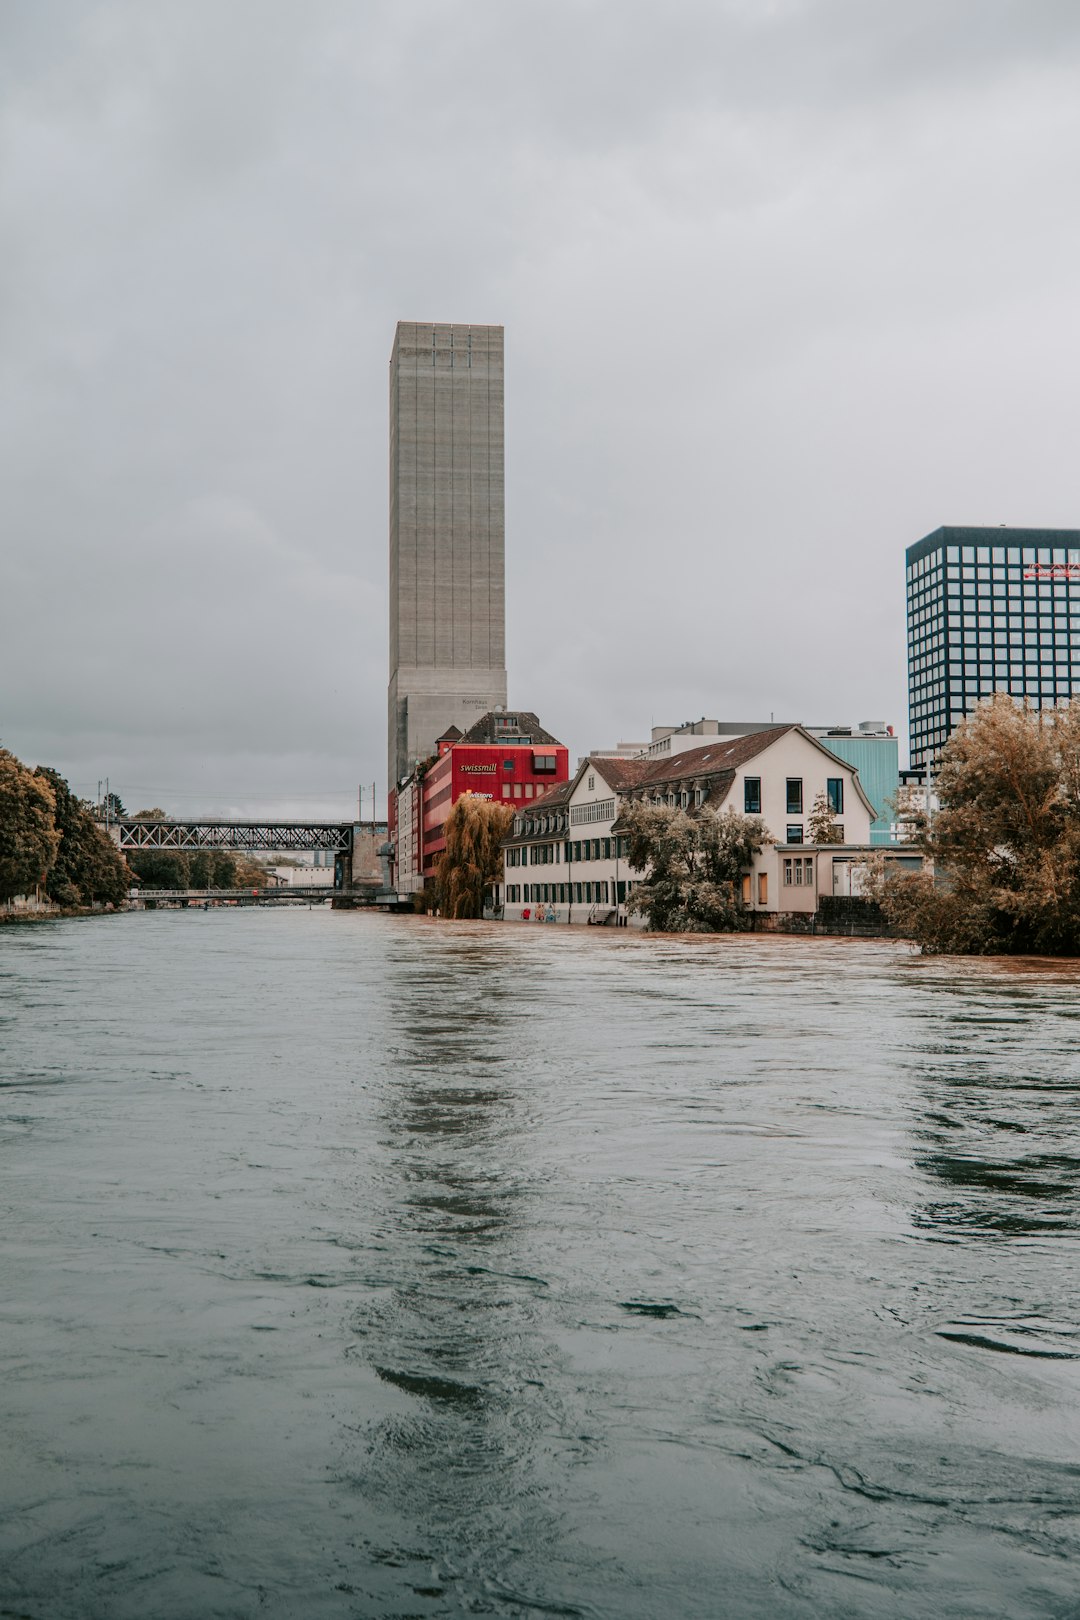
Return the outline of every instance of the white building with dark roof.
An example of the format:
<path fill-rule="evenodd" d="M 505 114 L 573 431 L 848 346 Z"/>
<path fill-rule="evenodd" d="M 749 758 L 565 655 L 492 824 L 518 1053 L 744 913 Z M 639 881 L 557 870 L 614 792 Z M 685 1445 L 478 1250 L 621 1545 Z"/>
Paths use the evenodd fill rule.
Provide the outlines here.
<path fill-rule="evenodd" d="M 868 852 L 875 809 L 862 789 L 856 769 L 830 751 L 799 726 L 785 724 L 730 739 L 719 735 L 705 746 L 657 759 L 628 760 L 593 757 L 584 760 L 571 780 L 517 814 L 511 835 L 504 843 L 504 882 L 497 898 L 507 920 L 641 925 L 641 918 L 628 911 L 628 901 L 644 874 L 629 867 L 618 823 L 623 808 L 635 799 L 684 809 L 692 814 L 705 808 L 762 817 L 771 837 L 743 878 L 742 900 L 750 911 L 815 911 L 819 894 L 851 893 L 852 866 Z M 819 794 L 831 805 L 840 842 L 814 846 L 809 841 L 809 816 Z"/>

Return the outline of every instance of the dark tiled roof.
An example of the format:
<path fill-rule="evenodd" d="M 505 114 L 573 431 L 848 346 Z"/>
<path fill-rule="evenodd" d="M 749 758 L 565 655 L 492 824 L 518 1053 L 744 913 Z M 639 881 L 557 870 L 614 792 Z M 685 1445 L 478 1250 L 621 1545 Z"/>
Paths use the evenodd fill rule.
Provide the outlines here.
<path fill-rule="evenodd" d="M 516 734 L 528 736 L 532 744 L 563 746 L 540 725 L 537 715 L 529 711 L 510 711 L 496 713 L 492 711 L 482 716 L 465 734 L 462 740 L 466 743 L 496 745 Z"/>
<path fill-rule="evenodd" d="M 513 801 L 515 816 L 541 811 L 546 812 L 567 803 L 576 782 L 572 779 L 551 788 L 540 797 L 530 801 Z"/>
<path fill-rule="evenodd" d="M 614 791 L 621 791 L 637 785 L 643 780 L 648 769 L 652 762 L 644 759 L 594 757 L 588 757 L 578 775 L 584 770 L 595 770 Z"/>
<path fill-rule="evenodd" d="M 462 739 L 463 734 L 457 726 L 452 724 L 435 740 L 438 742 L 456 742 Z"/>

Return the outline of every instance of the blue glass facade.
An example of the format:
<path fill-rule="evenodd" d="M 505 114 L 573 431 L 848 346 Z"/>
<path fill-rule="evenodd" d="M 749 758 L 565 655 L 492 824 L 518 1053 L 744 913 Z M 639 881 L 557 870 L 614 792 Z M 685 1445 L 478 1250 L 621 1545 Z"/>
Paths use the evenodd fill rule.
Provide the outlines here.
<path fill-rule="evenodd" d="M 1080 530 L 1013 529 L 1001 528 L 941 528 L 906 550 L 910 762 L 913 769 L 924 769 L 928 750 L 932 764 L 957 723 L 996 690 L 1008 692 L 1018 704 L 1048 709 L 1066 703 L 1080 687 Z"/>

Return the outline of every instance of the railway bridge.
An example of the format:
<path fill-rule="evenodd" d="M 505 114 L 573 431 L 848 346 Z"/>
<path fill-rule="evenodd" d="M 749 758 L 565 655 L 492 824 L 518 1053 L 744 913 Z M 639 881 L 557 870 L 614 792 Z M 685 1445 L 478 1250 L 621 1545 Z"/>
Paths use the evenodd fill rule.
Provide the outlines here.
<path fill-rule="evenodd" d="M 177 853 L 216 850 L 251 854 L 320 852 L 334 855 L 333 887 L 320 892 L 338 905 L 393 903 L 385 851 L 388 825 L 384 822 L 308 822 L 260 819 L 239 820 L 119 817 L 109 821 L 108 831 L 123 853 L 161 851 Z"/>

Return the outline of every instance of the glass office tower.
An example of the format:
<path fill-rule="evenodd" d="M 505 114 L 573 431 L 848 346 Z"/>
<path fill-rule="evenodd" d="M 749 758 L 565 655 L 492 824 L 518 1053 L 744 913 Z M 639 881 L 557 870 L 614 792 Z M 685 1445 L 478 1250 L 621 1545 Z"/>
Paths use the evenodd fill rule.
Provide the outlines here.
<path fill-rule="evenodd" d="M 913 770 L 925 770 L 928 751 L 932 768 L 953 727 L 994 691 L 1007 691 L 1018 704 L 1049 709 L 1067 702 L 1080 687 L 1080 530 L 942 527 L 906 550 L 910 762 Z"/>

